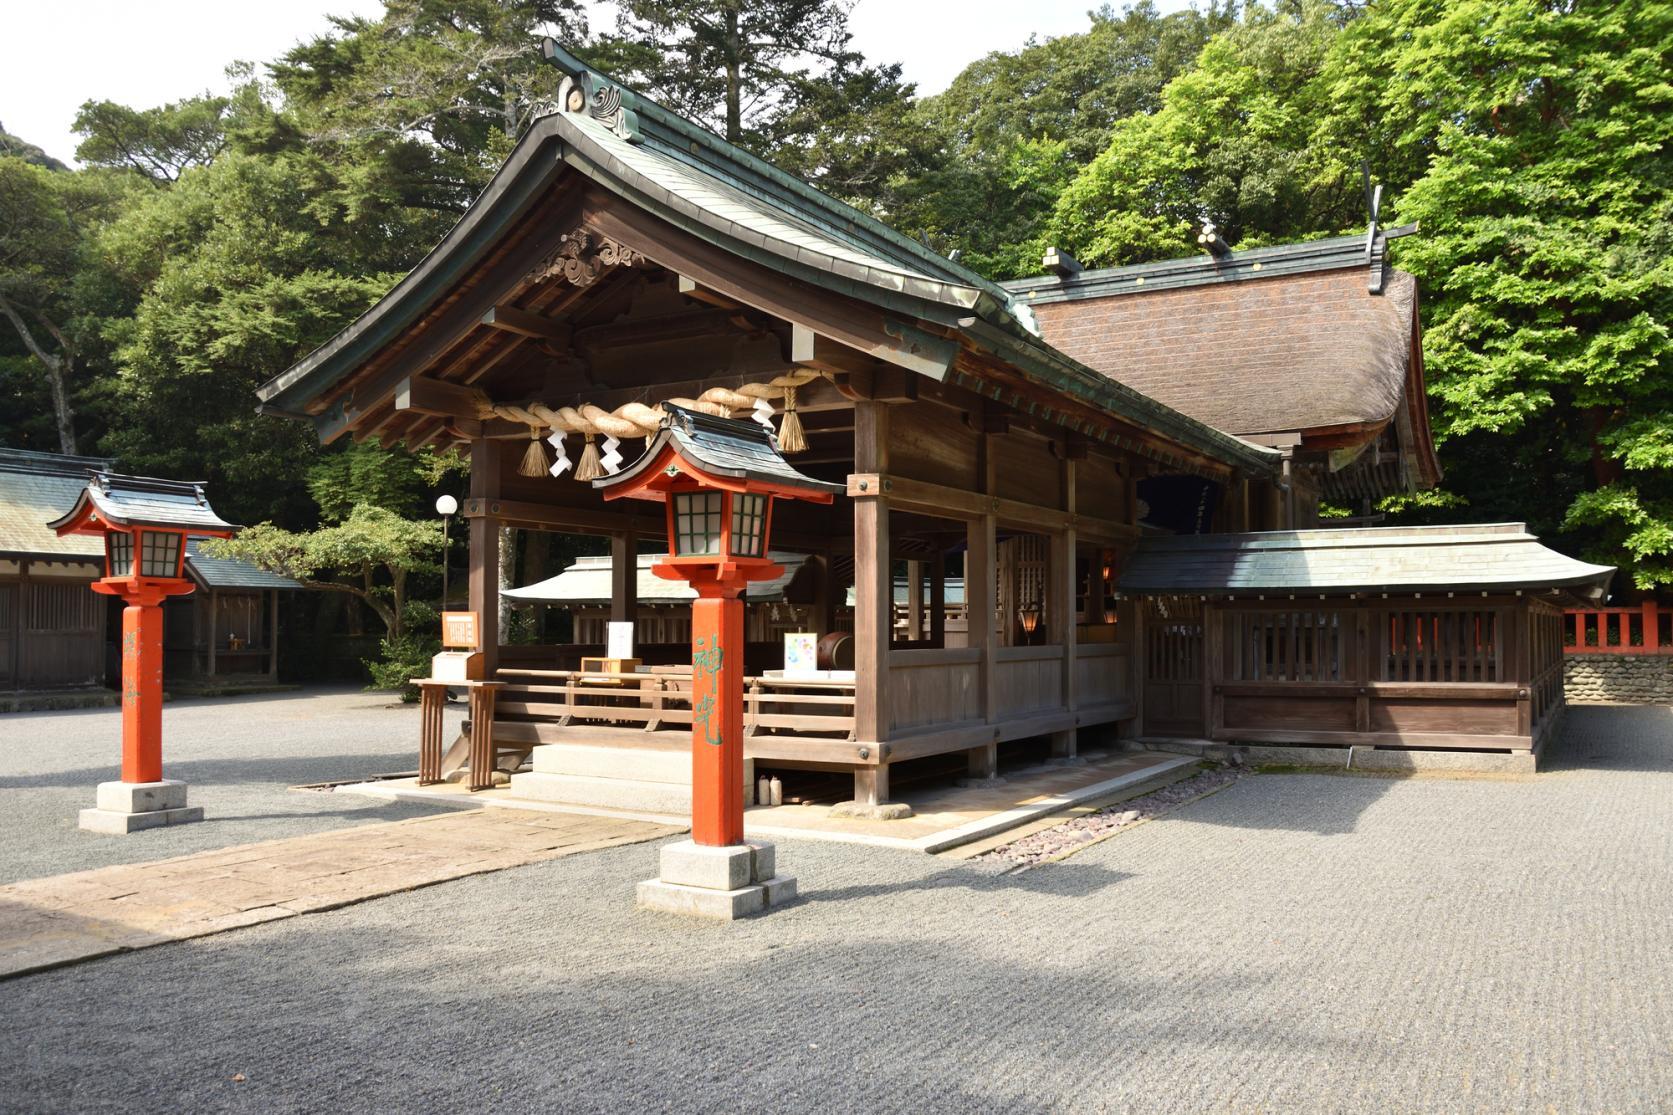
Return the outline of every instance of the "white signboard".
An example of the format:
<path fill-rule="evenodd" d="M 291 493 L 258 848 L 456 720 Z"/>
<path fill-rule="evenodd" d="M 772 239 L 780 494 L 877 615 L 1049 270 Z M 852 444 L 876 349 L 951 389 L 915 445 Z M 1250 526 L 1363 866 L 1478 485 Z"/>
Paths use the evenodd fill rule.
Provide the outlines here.
<path fill-rule="evenodd" d="M 633 657 L 633 643 L 634 625 L 631 621 L 625 622 L 610 621 L 607 625 L 607 657 L 614 659 L 628 659 Z"/>
<path fill-rule="evenodd" d="M 817 633 L 809 632 L 789 632 L 784 635 L 785 650 L 784 667 L 784 675 L 789 677 L 810 675 L 817 670 Z"/>

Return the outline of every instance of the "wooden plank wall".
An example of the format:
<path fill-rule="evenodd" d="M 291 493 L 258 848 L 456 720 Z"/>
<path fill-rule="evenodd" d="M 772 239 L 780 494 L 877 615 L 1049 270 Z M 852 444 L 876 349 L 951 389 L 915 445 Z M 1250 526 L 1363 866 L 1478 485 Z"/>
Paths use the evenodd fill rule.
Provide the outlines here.
<path fill-rule="evenodd" d="M 1206 675 L 1202 712 L 1209 738 L 1236 742 L 1526 751 L 1535 746 L 1561 705 L 1561 614 L 1541 601 L 1510 597 L 1394 598 L 1353 601 L 1211 601 L 1204 606 L 1203 640 Z M 1152 615 L 1146 690 L 1148 702 L 1163 699 L 1180 656 L 1161 653 Z M 1165 730 L 1156 708 L 1150 707 L 1150 729 Z"/>

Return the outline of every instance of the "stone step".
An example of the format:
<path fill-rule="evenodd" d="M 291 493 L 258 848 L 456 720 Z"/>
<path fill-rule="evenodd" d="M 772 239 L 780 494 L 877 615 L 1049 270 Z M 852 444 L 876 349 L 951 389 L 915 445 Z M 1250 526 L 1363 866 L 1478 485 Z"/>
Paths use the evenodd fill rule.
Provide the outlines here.
<path fill-rule="evenodd" d="M 690 786 L 692 757 L 688 745 L 677 748 L 636 748 L 565 743 L 554 743 L 535 747 L 531 757 L 533 770 L 538 773 L 596 778 L 612 778 Z"/>
<path fill-rule="evenodd" d="M 689 814 L 691 807 L 691 791 L 689 785 L 678 785 L 666 782 L 545 773 L 536 771 L 512 776 L 509 792 L 512 797 L 546 802 L 657 813 Z"/>

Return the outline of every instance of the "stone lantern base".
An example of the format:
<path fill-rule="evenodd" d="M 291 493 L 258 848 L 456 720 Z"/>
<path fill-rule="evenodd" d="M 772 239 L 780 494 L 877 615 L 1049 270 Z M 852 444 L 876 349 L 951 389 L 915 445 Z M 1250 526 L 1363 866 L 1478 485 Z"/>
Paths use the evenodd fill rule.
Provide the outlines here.
<path fill-rule="evenodd" d="M 96 793 L 96 807 L 80 811 L 79 826 L 85 830 L 109 834 L 125 834 L 145 829 L 201 821 L 204 815 L 202 807 L 187 807 L 187 784 L 181 780 L 166 780 L 138 783 L 112 781 L 99 784 Z"/>
<path fill-rule="evenodd" d="M 759 842 L 728 846 L 703 846 L 689 840 L 665 846 L 661 851 L 660 877 L 639 883 L 636 900 L 641 908 L 726 920 L 744 917 L 793 900 L 796 895 L 796 879 L 775 874 L 775 855 L 773 845 Z"/>

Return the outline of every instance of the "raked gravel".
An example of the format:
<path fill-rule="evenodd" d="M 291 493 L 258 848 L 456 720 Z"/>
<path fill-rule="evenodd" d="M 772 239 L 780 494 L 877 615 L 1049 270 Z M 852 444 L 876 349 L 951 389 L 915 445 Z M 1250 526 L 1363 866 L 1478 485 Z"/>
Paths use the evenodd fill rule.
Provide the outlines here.
<path fill-rule="evenodd" d="M 340 689 L 170 701 L 163 710 L 164 777 L 187 780 L 191 804 L 205 807 L 204 822 L 122 836 L 87 833 L 78 828 L 79 810 L 93 805 L 97 783 L 120 778 L 120 709 L 102 709 L 0 714 L 0 883 L 116 864 L 166 858 L 209 849 L 432 813 L 436 806 L 386 803 L 354 795 L 294 791 L 295 784 L 366 778 L 417 767 L 418 711 L 385 693 Z M 463 708 L 447 711 L 447 732 L 456 732 Z"/>
<path fill-rule="evenodd" d="M 347 908 L 0 983 L 0 1109 L 154 1112 L 743 1111 L 753 1112 L 1090 1111 L 1664 1111 L 1673 1083 L 1673 710 L 1576 709 L 1545 773 L 1536 778 L 1449 780 L 1260 773 L 1062 861 L 1023 871 L 866 846 L 780 841 L 780 868 L 798 876 L 806 898 L 764 918 L 723 926 L 634 911 L 633 885 L 655 871 L 656 845 L 616 849 L 454 882 Z"/>

